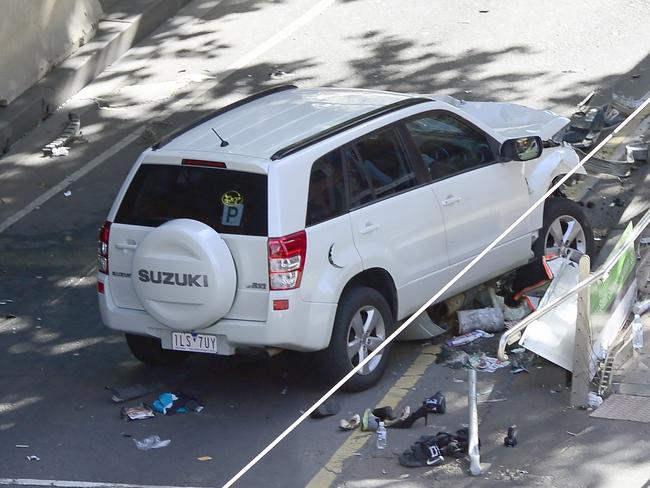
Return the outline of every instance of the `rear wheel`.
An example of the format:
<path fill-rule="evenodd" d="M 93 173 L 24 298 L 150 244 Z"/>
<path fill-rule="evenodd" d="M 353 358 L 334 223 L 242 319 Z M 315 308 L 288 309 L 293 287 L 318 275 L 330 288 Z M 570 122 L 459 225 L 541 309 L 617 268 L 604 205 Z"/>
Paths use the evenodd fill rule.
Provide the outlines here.
<path fill-rule="evenodd" d="M 319 361 L 318 366 L 330 381 L 335 382 L 339 380 L 362 361 L 384 341 L 393 330 L 394 320 L 388 304 L 383 296 L 373 288 L 359 287 L 347 291 L 341 298 L 337 311 L 330 344 L 328 348 L 316 354 Z M 343 386 L 344 391 L 364 391 L 378 382 L 387 367 L 392 345 L 388 345 L 383 349 Z"/>
<path fill-rule="evenodd" d="M 141 362 L 151 366 L 166 366 L 180 364 L 187 358 L 188 353 L 163 349 L 160 340 L 156 338 L 130 334 L 125 334 L 128 346 L 133 356 Z"/>
<path fill-rule="evenodd" d="M 568 199 L 555 197 L 547 199 L 544 210 L 544 222 L 538 238 L 534 243 L 533 250 L 536 256 L 549 255 L 555 255 L 566 256 L 571 248 L 594 258 L 594 246 L 593 231 L 587 218 L 579 205 Z"/>

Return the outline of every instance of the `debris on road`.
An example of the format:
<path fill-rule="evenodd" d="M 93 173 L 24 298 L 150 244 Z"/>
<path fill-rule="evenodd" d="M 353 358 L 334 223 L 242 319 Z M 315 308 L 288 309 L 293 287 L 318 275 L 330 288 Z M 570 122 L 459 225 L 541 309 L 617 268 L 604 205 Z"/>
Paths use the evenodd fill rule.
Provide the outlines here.
<path fill-rule="evenodd" d="M 478 355 L 474 355 L 470 356 L 469 363 L 472 368 L 478 371 L 483 372 L 487 372 L 492 373 L 498 370 L 498 369 L 506 367 L 510 365 L 510 361 L 502 361 L 496 358 L 488 356 L 484 353 Z"/>
<path fill-rule="evenodd" d="M 197 460 L 200 461 L 204 462 L 205 461 L 209 461 L 213 459 L 211 456 L 200 456 L 202 457 L 198 457 Z"/>
<path fill-rule="evenodd" d="M 464 334 L 474 330 L 479 330 L 490 332 L 498 332 L 505 329 L 505 320 L 503 312 L 500 308 L 492 307 L 472 310 L 459 310 L 457 313 L 459 325 L 459 333 Z"/>
<path fill-rule="evenodd" d="M 513 425 L 508 428 L 507 436 L 504 439 L 504 445 L 507 447 L 516 447 L 518 442 L 517 438 L 518 432 L 517 425 Z"/>
<path fill-rule="evenodd" d="M 178 393 L 178 395 L 170 392 L 166 392 L 159 395 L 157 399 L 153 402 L 152 407 L 154 411 L 165 415 L 180 414 L 190 411 L 198 413 L 202 411 L 205 407 L 196 399 L 183 393 Z"/>
<path fill-rule="evenodd" d="M 143 404 L 143 405 L 135 407 L 123 407 L 121 410 L 121 416 L 124 420 L 128 420 L 132 421 L 155 417 L 153 410 L 149 407 Z"/>
<path fill-rule="evenodd" d="M 589 392 L 588 399 L 589 408 L 596 409 L 601 406 L 603 402 L 603 398 L 595 393 L 593 392 Z"/>
<path fill-rule="evenodd" d="M 35 455 L 29 455 L 25 458 L 29 461 L 39 461 L 41 460 L 40 457 L 39 457 Z"/>
<path fill-rule="evenodd" d="M 340 410 L 340 405 L 335 399 L 331 397 L 327 399 L 320 405 L 310 414 L 310 418 L 314 419 L 318 419 L 338 414 Z"/>
<path fill-rule="evenodd" d="M 339 423 L 339 429 L 344 431 L 348 431 L 353 430 L 357 428 L 361 425 L 361 419 L 360 415 L 356 414 L 349 419 L 341 419 Z"/>
<path fill-rule="evenodd" d="M 151 435 L 141 440 L 133 439 L 134 442 L 138 450 L 142 450 L 146 451 L 152 449 L 156 449 L 166 447 L 171 443 L 171 440 L 163 440 L 157 435 Z"/>
<path fill-rule="evenodd" d="M 21 444 L 16 444 L 15 447 L 18 448 L 27 448 L 31 447 L 29 445 Z"/>
<path fill-rule="evenodd" d="M 69 191 L 67 191 L 62 194 L 66 197 L 70 197 L 72 194 L 72 192 L 68 190 Z"/>
<path fill-rule="evenodd" d="M 68 156 L 69 144 L 79 137 L 81 136 L 80 125 L 80 119 L 78 115 L 74 113 L 68 113 L 68 119 L 69 121 L 60 137 L 56 139 L 42 148 L 42 151 L 45 156 L 55 157 L 56 156 Z"/>
<path fill-rule="evenodd" d="M 480 338 L 487 338 L 495 336 L 489 333 L 482 330 L 474 330 L 474 331 L 455 337 L 446 341 L 446 344 L 451 347 L 456 347 L 464 345 L 474 341 Z"/>

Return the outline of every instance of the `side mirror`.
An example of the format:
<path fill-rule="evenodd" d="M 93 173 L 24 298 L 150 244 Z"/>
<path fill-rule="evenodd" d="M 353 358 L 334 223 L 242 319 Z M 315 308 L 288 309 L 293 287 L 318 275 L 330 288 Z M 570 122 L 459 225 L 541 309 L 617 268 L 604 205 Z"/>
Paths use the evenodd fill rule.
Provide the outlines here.
<path fill-rule="evenodd" d="M 543 146 L 541 138 L 537 136 L 531 136 L 514 139 L 511 139 L 504 142 L 501 147 L 500 154 L 504 161 L 509 161 L 513 160 L 518 161 L 525 161 L 538 158 L 542 155 Z"/>

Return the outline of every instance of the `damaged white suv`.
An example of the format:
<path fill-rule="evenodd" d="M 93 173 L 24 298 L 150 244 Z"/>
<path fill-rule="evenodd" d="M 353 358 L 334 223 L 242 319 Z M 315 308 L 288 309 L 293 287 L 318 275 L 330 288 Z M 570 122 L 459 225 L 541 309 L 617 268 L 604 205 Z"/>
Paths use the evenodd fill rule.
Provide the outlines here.
<path fill-rule="evenodd" d="M 311 351 L 318 355 L 318 367 L 332 379 L 339 379 L 385 339 L 399 321 L 408 317 L 529 207 L 560 177 L 579 162 L 572 148 L 551 139 L 569 122 L 565 117 L 512 104 L 465 102 L 446 96 L 425 96 L 352 89 L 303 89 L 281 85 L 224 108 L 145 151 L 134 164 L 100 232 L 98 287 L 101 315 L 107 327 L 125 332 L 132 353 L 146 364 L 164 364 L 180 359 L 185 351 L 231 355 L 242 349 L 259 348 Z M 570 247 L 589 253 L 593 245 L 592 231 L 579 205 L 558 196 L 547 201 L 447 293 L 447 297 L 529 262 L 536 253 L 563 252 Z M 385 370 L 390 352 L 389 346 L 346 384 L 350 391 L 372 386 Z"/>

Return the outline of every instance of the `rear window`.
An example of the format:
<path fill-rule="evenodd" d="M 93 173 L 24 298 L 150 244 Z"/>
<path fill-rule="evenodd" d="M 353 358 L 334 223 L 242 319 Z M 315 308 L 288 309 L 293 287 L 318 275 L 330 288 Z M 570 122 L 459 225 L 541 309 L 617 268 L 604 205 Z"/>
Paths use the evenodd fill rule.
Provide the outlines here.
<path fill-rule="evenodd" d="M 208 225 L 220 233 L 259 236 L 267 236 L 267 177 L 264 175 L 224 169 L 165 165 L 145 164 L 140 167 L 130 185 L 117 213 L 116 219 L 118 223 L 156 227 L 170 220 L 181 218 L 193 219 Z"/>

